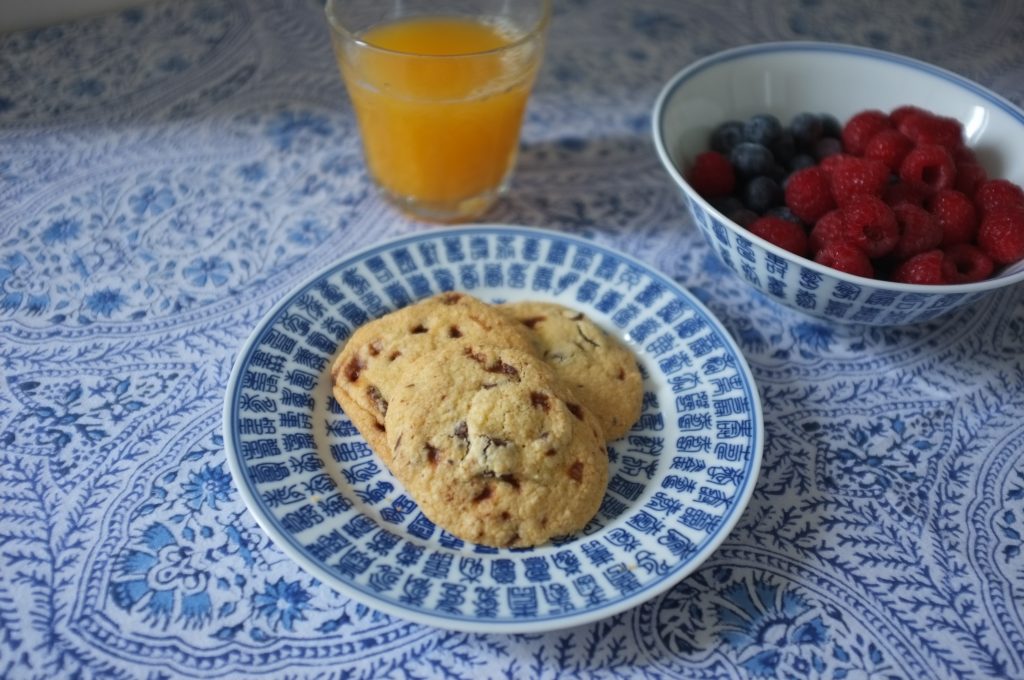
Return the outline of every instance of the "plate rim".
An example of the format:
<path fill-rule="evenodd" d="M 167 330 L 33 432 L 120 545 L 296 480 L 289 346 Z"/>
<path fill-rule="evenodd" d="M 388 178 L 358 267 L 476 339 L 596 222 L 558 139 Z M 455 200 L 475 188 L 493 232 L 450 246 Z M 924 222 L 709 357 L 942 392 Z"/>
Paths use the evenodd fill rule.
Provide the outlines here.
<path fill-rule="evenodd" d="M 482 633 L 541 633 L 589 624 L 627 611 L 664 593 L 693 573 L 712 556 L 737 526 L 753 495 L 763 462 L 764 436 L 763 408 L 758 386 L 746 359 L 732 335 L 717 317 L 688 289 L 653 266 L 612 247 L 591 241 L 581 236 L 538 227 L 492 223 L 475 223 L 455 226 L 423 229 L 378 241 L 343 255 L 292 286 L 261 316 L 237 351 L 225 389 L 222 422 L 225 457 L 236 489 L 248 513 L 273 543 L 302 569 L 328 587 L 349 598 L 397 619 L 454 631 Z M 370 252 L 412 241 L 449 236 L 503 233 L 532 234 L 546 238 L 560 239 L 606 251 L 667 284 L 713 322 L 727 344 L 727 348 L 738 360 L 737 369 L 749 383 L 752 396 L 751 416 L 754 420 L 751 472 L 750 480 L 717 532 L 689 562 L 685 567 L 653 583 L 645 589 L 607 605 L 583 612 L 569 611 L 540 620 L 532 619 L 494 621 L 470 617 L 454 618 L 403 608 L 383 599 L 377 599 L 342 580 L 306 555 L 264 515 L 258 501 L 247 483 L 234 442 L 236 431 L 233 415 L 243 362 L 265 331 L 267 324 L 303 290 L 346 263 L 364 258 Z"/>

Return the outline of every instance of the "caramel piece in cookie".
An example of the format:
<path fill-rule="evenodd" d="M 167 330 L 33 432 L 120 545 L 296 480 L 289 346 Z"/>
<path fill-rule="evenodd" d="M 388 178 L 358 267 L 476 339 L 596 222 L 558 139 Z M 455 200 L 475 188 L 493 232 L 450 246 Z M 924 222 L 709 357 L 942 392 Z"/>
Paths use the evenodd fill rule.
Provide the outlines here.
<path fill-rule="evenodd" d="M 623 436 L 638 419 L 642 408 L 643 382 L 633 353 L 579 312 L 554 303 L 538 302 L 516 302 L 500 305 L 500 309 L 521 323 L 534 343 L 535 353 L 552 365 L 559 378 L 569 385 L 600 422 L 606 439 L 610 441 Z"/>
<path fill-rule="evenodd" d="M 460 292 L 445 292 L 392 312 L 361 327 L 351 336 L 332 366 L 333 393 L 356 427 L 386 464 L 391 455 L 383 445 L 386 440 L 377 432 L 382 432 L 393 389 L 407 374 L 410 364 L 422 355 L 449 344 L 466 342 L 518 348 L 529 351 L 532 347 L 523 330 L 508 317 L 475 297 Z"/>
<path fill-rule="evenodd" d="M 597 420 L 545 362 L 522 350 L 462 343 L 427 354 L 411 364 L 404 382 L 394 390 L 386 418 L 386 437 L 392 453 L 391 469 L 426 515 L 438 526 L 465 540 L 500 547 L 526 547 L 581 530 L 598 510 L 608 480 L 608 462 L 603 433 Z"/>

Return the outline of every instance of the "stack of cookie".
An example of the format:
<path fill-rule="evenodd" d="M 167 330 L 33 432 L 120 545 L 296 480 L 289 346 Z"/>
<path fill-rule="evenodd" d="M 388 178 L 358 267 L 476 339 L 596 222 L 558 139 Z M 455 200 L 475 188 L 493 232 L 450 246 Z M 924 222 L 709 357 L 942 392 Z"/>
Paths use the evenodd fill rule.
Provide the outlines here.
<path fill-rule="evenodd" d="M 596 514 L 608 481 L 606 442 L 624 435 L 639 416 L 642 398 L 642 380 L 633 355 L 580 313 L 552 303 L 524 302 L 492 306 L 464 293 L 448 292 L 431 297 L 366 324 L 353 334 L 334 363 L 332 370 L 334 396 L 373 449 L 435 524 L 468 541 L 500 547 L 526 547 L 579 531 Z"/>

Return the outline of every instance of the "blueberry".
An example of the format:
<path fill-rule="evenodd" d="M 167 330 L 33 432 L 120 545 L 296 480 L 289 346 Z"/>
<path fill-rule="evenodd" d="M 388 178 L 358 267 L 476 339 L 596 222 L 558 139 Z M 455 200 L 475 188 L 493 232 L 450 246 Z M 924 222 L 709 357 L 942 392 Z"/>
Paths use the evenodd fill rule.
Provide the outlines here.
<path fill-rule="evenodd" d="M 744 125 L 744 137 L 745 141 L 760 144 L 764 146 L 769 147 L 782 136 L 783 128 L 778 118 L 770 114 L 758 114 L 748 119 Z"/>
<path fill-rule="evenodd" d="M 740 208 L 725 215 L 727 218 L 744 228 L 748 227 L 759 218 L 758 214 L 746 208 Z"/>
<path fill-rule="evenodd" d="M 743 123 L 739 121 L 734 120 L 721 123 L 712 133 L 710 140 L 710 145 L 713 150 L 726 155 L 738 144 L 743 141 Z"/>
<path fill-rule="evenodd" d="M 770 150 L 763 145 L 749 142 L 743 142 L 734 147 L 729 154 L 729 160 L 738 174 L 744 177 L 752 177 L 770 173 L 775 164 L 774 158 Z"/>
<path fill-rule="evenodd" d="M 793 134 L 789 131 L 784 131 L 776 141 L 772 145 L 770 149 L 772 151 L 776 161 L 782 165 L 786 165 L 792 157 L 796 154 L 797 144 Z"/>
<path fill-rule="evenodd" d="M 819 118 L 822 127 L 821 136 L 840 138 L 841 136 L 841 124 L 835 116 L 827 113 L 819 114 Z"/>
<path fill-rule="evenodd" d="M 816 159 L 810 155 L 806 154 L 798 154 L 791 159 L 788 165 L 788 167 L 791 172 L 795 172 L 802 169 L 815 166 L 817 163 Z"/>
<path fill-rule="evenodd" d="M 793 136 L 798 144 L 805 149 L 811 149 L 821 136 L 822 132 L 822 121 L 817 115 L 805 112 L 796 115 L 791 121 L 790 128 Z"/>
<path fill-rule="evenodd" d="M 793 214 L 791 210 L 786 205 L 781 205 L 769 209 L 766 213 L 766 215 L 780 218 L 794 223 L 803 226 L 803 222 Z"/>
<path fill-rule="evenodd" d="M 814 150 L 814 155 L 819 161 L 829 156 L 842 153 L 842 144 L 838 139 L 831 137 L 822 137 L 816 144 Z"/>
<path fill-rule="evenodd" d="M 755 213 L 762 214 L 783 202 L 783 191 L 778 182 L 768 176 L 760 176 L 753 179 L 742 188 L 742 198 L 744 205 Z"/>
<path fill-rule="evenodd" d="M 734 196 L 717 197 L 710 201 L 711 205 L 724 215 L 727 216 L 733 212 L 744 208 L 743 204 L 740 199 Z"/>

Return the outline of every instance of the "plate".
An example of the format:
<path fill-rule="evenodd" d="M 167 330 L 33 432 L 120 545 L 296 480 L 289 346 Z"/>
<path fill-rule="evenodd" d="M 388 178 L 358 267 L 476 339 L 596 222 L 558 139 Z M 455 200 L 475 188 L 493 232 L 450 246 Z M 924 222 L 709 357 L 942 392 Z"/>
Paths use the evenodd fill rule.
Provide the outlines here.
<path fill-rule="evenodd" d="M 229 380 L 224 413 L 226 451 L 232 475 L 246 505 L 272 540 L 306 571 L 346 595 L 387 614 L 439 627 L 474 632 L 533 633 L 588 623 L 628 609 L 664 591 L 695 570 L 730 533 L 753 491 L 762 456 L 763 428 L 760 400 L 748 366 L 728 333 L 700 302 L 670 279 L 634 259 L 587 240 L 533 228 L 481 225 L 421 232 L 350 254 L 300 285 L 269 311 L 242 348 Z M 446 290 L 462 290 L 489 302 L 531 299 L 557 302 L 577 309 L 634 349 L 645 380 L 642 417 L 627 435 L 609 445 L 609 486 L 598 513 L 581 534 L 531 549 L 498 549 L 464 542 L 431 523 L 359 435 L 331 395 L 330 365 L 346 338 L 363 323 L 416 300 Z"/>

